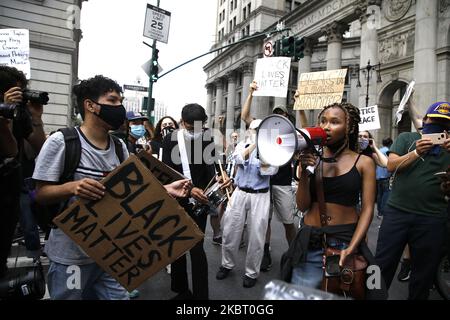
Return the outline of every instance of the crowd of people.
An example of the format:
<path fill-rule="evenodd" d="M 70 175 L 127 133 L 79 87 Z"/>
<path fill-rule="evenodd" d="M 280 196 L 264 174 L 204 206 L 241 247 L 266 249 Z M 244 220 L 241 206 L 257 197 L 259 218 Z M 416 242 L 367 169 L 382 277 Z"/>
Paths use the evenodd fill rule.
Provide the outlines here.
<path fill-rule="evenodd" d="M 164 186 L 202 231 L 206 231 L 208 216 L 213 232 L 213 243 L 221 246 L 221 265 L 209 266 L 203 239 L 170 265 L 171 288 L 177 299 L 209 299 L 208 268 L 217 268 L 216 279 L 224 282 L 239 262 L 236 255 L 240 247 L 246 246 L 245 272 L 242 276 L 244 289 L 254 287 L 260 274 L 272 269 L 271 236 L 271 223 L 283 224 L 286 242 L 279 275 L 284 281 L 301 286 L 331 291 L 331 283 L 337 279 L 339 284 L 336 293 L 356 297 L 356 259 L 381 268 L 379 286 L 363 288 L 365 299 L 385 299 L 403 254 L 401 280 L 409 280 L 409 299 L 427 299 L 446 239 L 449 212 L 450 140 L 448 136 L 438 144 L 429 135 L 448 132 L 450 128 L 450 105 L 446 102 L 432 103 L 420 121 L 414 105 L 409 105 L 417 132 L 402 133 L 393 141 L 389 136 L 382 139 L 382 147 L 378 148 L 371 132 L 359 130 L 360 117 L 358 108 L 349 103 L 337 103 L 327 106 L 319 113 L 317 122 L 309 125 L 323 129 L 327 137 L 321 148 L 299 150 L 287 164 L 278 167 L 264 161 L 258 154 L 257 133 L 262 120 L 250 117 L 257 81 L 252 82 L 240 116 L 246 127 L 245 133 L 231 132 L 226 138 L 206 126 L 207 117 L 204 107 L 194 102 L 183 107 L 179 121 L 169 116 L 162 117 L 155 125 L 142 113 L 125 110 L 122 89 L 114 80 L 98 75 L 74 85 L 73 92 L 78 112 L 83 120 L 79 127 L 63 129 L 45 136 L 42 118 L 44 102 L 24 99 L 27 81 L 23 73 L 14 68 L 2 66 L 0 70 L 0 154 L 0 191 L 2 207 L 0 241 L 0 279 L 8 275 L 7 261 L 17 224 L 23 233 L 28 256 L 35 259 L 45 254 L 50 262 L 47 279 L 50 299 L 129 299 L 137 296 L 139 291 L 127 292 L 115 279 L 96 264 L 72 239 L 51 223 L 52 218 L 78 198 L 94 201 L 102 199 L 106 188 L 99 182 L 132 154 L 147 152 L 187 178 Z M 381 221 L 376 251 L 372 254 L 367 245 L 367 233 L 375 214 Z M 66 284 L 71 273 L 66 271 L 74 264 L 80 268 L 82 276 L 80 288 L 69 288 Z M 217 186 L 224 198 L 219 204 L 212 203 L 207 192 L 211 185 Z M 277 104 L 271 111 L 295 123 L 286 106 Z M 22 116 L 5 114 L 6 106 L 17 106 Z M 300 227 L 293 223 L 297 209 L 302 213 Z M 46 234 L 42 251 L 40 231 Z M 188 261 L 190 261 L 192 281 L 188 279 Z M 337 259 L 331 259 L 328 252 L 336 252 Z M 302 127 L 309 126 L 303 113 Z M 349 269 L 352 274 L 350 282 L 345 277 Z"/>

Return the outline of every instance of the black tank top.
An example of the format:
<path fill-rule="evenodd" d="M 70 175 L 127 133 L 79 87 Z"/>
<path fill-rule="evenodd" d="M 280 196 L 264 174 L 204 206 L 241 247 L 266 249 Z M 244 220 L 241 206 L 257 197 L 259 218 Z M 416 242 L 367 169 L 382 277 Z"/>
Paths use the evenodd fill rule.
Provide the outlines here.
<path fill-rule="evenodd" d="M 333 203 L 350 207 L 355 207 L 359 201 L 359 197 L 362 185 L 361 176 L 357 169 L 356 165 L 361 155 L 358 155 L 354 165 L 348 172 L 342 175 L 334 177 L 323 177 L 323 186 L 325 202 L 328 203 Z M 314 174 L 310 178 L 310 193 L 312 202 L 317 202 L 316 186 Z"/>

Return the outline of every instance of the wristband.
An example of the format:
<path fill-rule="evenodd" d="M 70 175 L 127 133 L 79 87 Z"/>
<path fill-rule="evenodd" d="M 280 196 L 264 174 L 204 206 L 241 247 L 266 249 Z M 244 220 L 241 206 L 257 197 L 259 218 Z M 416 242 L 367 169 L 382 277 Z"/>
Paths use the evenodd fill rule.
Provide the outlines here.
<path fill-rule="evenodd" d="M 415 148 L 414 151 L 413 151 L 416 156 L 419 157 L 420 157 L 420 156 Z"/>

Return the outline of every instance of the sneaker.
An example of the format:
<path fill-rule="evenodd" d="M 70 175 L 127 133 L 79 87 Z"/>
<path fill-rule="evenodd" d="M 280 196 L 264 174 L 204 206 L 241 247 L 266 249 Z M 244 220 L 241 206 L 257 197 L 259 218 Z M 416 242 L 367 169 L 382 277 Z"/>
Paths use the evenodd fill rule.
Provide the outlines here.
<path fill-rule="evenodd" d="M 128 296 L 130 299 L 134 299 L 139 297 L 140 293 L 139 291 L 135 289 L 136 290 L 134 290 L 130 292 L 128 292 Z"/>
<path fill-rule="evenodd" d="M 212 243 L 216 245 L 222 245 L 222 237 L 220 236 L 216 237 L 213 237 Z"/>
<path fill-rule="evenodd" d="M 401 263 L 401 268 L 397 277 L 398 281 L 403 282 L 405 282 L 409 280 L 411 272 L 411 264 L 410 259 L 403 259 Z"/>
<path fill-rule="evenodd" d="M 218 280 L 222 280 L 229 276 L 229 272 L 230 274 L 231 269 L 226 268 L 222 266 L 219 269 L 219 270 L 216 275 L 216 279 Z"/>
<path fill-rule="evenodd" d="M 265 249 L 264 252 L 264 253 L 260 268 L 260 271 L 265 272 L 266 272 L 270 271 L 272 264 L 271 256 L 270 254 L 270 250 Z"/>
<path fill-rule="evenodd" d="M 257 279 L 251 278 L 245 275 L 244 278 L 243 283 L 243 287 L 248 288 L 249 288 L 253 287 L 256 283 Z"/>

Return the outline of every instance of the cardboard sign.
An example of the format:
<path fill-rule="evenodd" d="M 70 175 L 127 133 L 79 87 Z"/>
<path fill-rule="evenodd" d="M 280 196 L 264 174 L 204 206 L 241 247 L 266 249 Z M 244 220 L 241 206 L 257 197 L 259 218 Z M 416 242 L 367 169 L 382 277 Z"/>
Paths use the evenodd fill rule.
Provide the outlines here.
<path fill-rule="evenodd" d="M 139 159 L 152 173 L 158 180 L 163 185 L 171 183 L 178 180 L 187 179 L 187 178 L 178 172 L 168 166 L 147 152 L 142 150 L 136 155 Z"/>
<path fill-rule="evenodd" d="M 133 290 L 150 277 L 175 260 L 195 245 L 204 235 L 193 221 L 142 163 L 132 155 L 102 181 L 106 188 L 105 195 L 100 201 L 86 201 L 78 200 L 68 207 L 64 212 L 54 219 L 54 223 L 74 241 L 106 272 L 113 277 L 129 291 Z"/>
<path fill-rule="evenodd" d="M 307 73 L 301 73 L 298 86 L 299 96 L 294 105 L 294 110 L 302 110 L 321 109 L 326 106 L 335 103 L 340 103 L 342 100 L 344 90 L 345 80 L 347 69 L 339 69 L 335 70 Z"/>
<path fill-rule="evenodd" d="M 376 130 L 381 128 L 380 123 L 378 109 L 378 105 L 372 106 L 359 108 L 360 112 L 361 121 L 359 124 L 359 130 L 362 131 Z"/>
<path fill-rule="evenodd" d="M 25 29 L 0 29 L 0 65 L 4 65 L 16 68 L 24 73 L 27 79 L 30 79 L 30 62 L 29 57 L 30 53 L 29 42 L 29 30 Z"/>
<path fill-rule="evenodd" d="M 281 97 L 285 98 L 287 96 L 289 77 L 291 58 L 289 57 L 272 57 L 270 58 L 262 58 L 257 60 L 255 71 L 255 79 L 259 88 L 253 94 L 253 96 L 268 96 Z"/>

